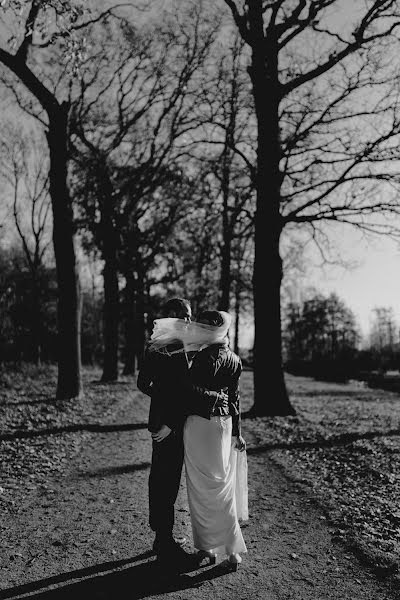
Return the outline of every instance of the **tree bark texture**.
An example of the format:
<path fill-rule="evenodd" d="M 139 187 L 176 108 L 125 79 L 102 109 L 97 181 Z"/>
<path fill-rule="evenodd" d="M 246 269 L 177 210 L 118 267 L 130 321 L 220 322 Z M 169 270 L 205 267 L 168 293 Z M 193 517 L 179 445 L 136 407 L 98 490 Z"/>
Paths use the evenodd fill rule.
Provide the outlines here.
<path fill-rule="evenodd" d="M 74 228 L 72 204 L 67 184 L 67 169 L 68 153 L 67 149 L 68 129 L 68 104 L 56 105 L 53 111 L 49 112 L 49 125 L 47 135 L 50 159 L 49 185 L 53 215 L 53 239 L 56 265 L 58 288 L 58 303 L 57 307 L 58 321 L 58 377 L 56 397 L 60 399 L 79 397 L 82 393 L 80 336 L 81 318 L 81 299 L 79 273 L 74 243 Z"/>
<path fill-rule="evenodd" d="M 103 275 L 104 287 L 103 324 L 104 348 L 102 382 L 115 381 L 118 379 L 119 319 L 119 287 L 118 276 L 117 235 L 113 219 L 113 202 L 111 185 L 106 173 L 103 183 L 103 190 L 101 202 L 101 220 L 102 254 L 104 261 Z"/>
<path fill-rule="evenodd" d="M 262 9 L 262 0 L 257 0 L 248 3 L 248 12 L 250 32 L 253 41 L 251 66 L 249 72 L 251 76 L 258 130 L 255 237 L 255 259 L 253 280 L 255 328 L 254 357 L 254 404 L 250 412 L 260 416 L 291 415 L 295 414 L 287 393 L 284 377 L 282 355 L 281 304 L 280 294 L 282 278 L 282 262 L 279 251 L 280 237 L 283 225 L 280 213 L 280 198 L 281 176 L 279 165 L 280 160 L 279 127 L 279 112 L 278 48 L 273 30 L 268 33 L 268 39 L 264 37 Z M 265 46 L 268 42 L 267 61 Z M 267 382 L 265 375 L 267 369 L 268 375 Z"/>

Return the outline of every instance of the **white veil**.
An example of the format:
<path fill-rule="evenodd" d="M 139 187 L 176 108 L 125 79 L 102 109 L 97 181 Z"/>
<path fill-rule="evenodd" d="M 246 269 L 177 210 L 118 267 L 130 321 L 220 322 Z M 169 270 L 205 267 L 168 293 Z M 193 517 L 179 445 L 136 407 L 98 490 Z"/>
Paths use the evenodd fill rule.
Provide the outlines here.
<path fill-rule="evenodd" d="M 202 347 L 211 345 L 217 343 L 222 343 L 225 341 L 231 325 L 232 319 L 228 312 L 223 311 L 219 311 L 223 319 L 223 324 L 219 326 L 208 325 L 196 322 L 187 323 L 185 320 L 176 318 L 163 318 L 155 320 L 153 330 L 148 347 L 156 351 L 171 345 L 178 345 L 178 348 L 174 349 L 171 353 L 186 351 L 197 351 Z"/>

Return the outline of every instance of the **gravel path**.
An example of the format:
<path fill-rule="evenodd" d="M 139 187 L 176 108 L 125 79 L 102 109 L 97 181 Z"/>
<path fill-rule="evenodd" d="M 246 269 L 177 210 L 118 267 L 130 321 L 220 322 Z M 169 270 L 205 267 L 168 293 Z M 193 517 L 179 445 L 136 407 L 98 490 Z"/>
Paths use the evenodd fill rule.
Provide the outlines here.
<path fill-rule="evenodd" d="M 150 437 L 145 427 L 148 402 L 133 386 L 126 386 L 126 395 L 116 406 L 116 411 L 106 419 L 98 431 L 67 434 L 81 437 L 80 452 L 70 463 L 68 471 L 49 480 L 48 485 L 28 492 L 18 507 L 18 518 L 9 518 L 0 531 L 0 543 L 4 557 L 0 567 L 0 598 L 68 599 L 72 598 L 133 600 L 143 598 L 206 600 L 212 598 L 236 600 L 394 600 L 394 596 L 334 540 L 327 522 L 304 491 L 287 479 L 264 451 L 253 448 L 249 455 L 249 485 L 250 519 L 243 532 L 249 551 L 237 573 L 227 572 L 222 563 L 177 576 L 167 576 L 160 573 L 150 552 L 152 537 L 147 524 L 147 482 L 151 450 Z M 183 481 L 178 503 L 176 532 L 191 536 Z"/>

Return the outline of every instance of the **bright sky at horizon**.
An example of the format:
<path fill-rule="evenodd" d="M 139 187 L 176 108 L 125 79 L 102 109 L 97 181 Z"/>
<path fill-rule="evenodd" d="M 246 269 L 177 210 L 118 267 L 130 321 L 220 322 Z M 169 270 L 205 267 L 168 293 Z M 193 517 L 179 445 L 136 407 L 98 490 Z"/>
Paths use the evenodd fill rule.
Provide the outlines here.
<path fill-rule="evenodd" d="M 354 313 L 362 337 L 366 339 L 370 331 L 375 308 L 381 307 L 392 308 L 398 331 L 400 331 L 400 240 L 398 245 L 393 241 L 383 237 L 375 237 L 368 241 L 360 242 L 359 235 L 349 228 L 337 244 L 342 255 L 347 261 L 358 262 L 357 266 L 350 268 L 335 266 L 318 266 L 310 267 L 308 274 L 299 284 L 303 289 L 315 288 L 317 292 L 327 295 L 334 292 Z M 245 348 L 251 348 L 253 343 L 254 331 L 252 320 L 247 318 L 241 323 L 240 334 L 240 347 Z"/>
<path fill-rule="evenodd" d="M 357 265 L 349 269 L 336 266 L 328 266 L 320 268 L 314 267 L 304 281 L 305 285 L 315 286 L 318 290 L 325 294 L 335 292 L 354 313 L 361 330 L 362 335 L 365 336 L 369 333 L 374 307 L 392 307 L 399 328 L 400 326 L 400 244 L 388 238 L 376 236 L 367 241 L 360 241 L 359 234 L 347 227 L 338 245 L 342 255 L 348 261 L 357 261 Z"/>

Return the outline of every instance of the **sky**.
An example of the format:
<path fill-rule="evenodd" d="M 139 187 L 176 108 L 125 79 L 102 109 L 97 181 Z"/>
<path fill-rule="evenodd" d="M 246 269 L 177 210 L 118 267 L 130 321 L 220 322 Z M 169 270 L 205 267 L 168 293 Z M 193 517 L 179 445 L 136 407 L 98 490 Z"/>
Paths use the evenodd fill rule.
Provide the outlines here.
<path fill-rule="evenodd" d="M 384 237 L 376 236 L 367 241 L 360 240 L 359 234 L 351 228 L 346 228 L 336 244 L 343 258 L 356 263 L 353 268 L 347 269 L 335 266 L 311 267 L 307 276 L 304 281 L 305 285 L 313 285 L 320 291 L 327 294 L 335 292 L 355 314 L 363 335 L 367 335 L 370 328 L 373 309 L 377 307 L 392 307 L 398 324 L 400 327 L 400 244 Z"/>
<path fill-rule="evenodd" d="M 400 243 L 381 236 L 375 236 L 366 240 L 361 238 L 358 231 L 350 227 L 346 227 L 341 232 L 340 237 L 332 237 L 337 252 L 344 261 L 351 263 L 351 267 L 344 267 L 332 265 L 321 265 L 319 256 L 314 249 L 307 257 L 306 275 L 298 281 L 298 289 L 300 298 L 302 291 L 312 288 L 325 295 L 336 293 L 341 300 L 345 302 L 346 306 L 353 311 L 363 339 L 367 339 L 371 326 L 374 308 L 381 307 L 392 308 L 397 325 L 400 331 Z M 251 318 L 245 319 L 240 330 L 240 346 L 244 348 L 252 347 L 254 335 L 254 330 Z"/>

